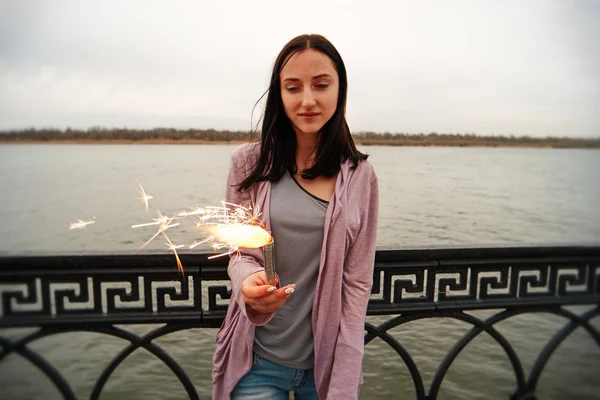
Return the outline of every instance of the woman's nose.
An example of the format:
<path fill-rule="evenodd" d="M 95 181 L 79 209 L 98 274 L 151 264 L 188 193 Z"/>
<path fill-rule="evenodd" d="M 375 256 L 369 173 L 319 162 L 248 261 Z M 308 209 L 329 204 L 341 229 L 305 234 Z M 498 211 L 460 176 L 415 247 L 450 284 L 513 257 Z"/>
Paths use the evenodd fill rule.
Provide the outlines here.
<path fill-rule="evenodd" d="M 303 107 L 307 107 L 314 106 L 316 102 L 311 89 L 304 90 L 303 97 L 302 105 Z"/>

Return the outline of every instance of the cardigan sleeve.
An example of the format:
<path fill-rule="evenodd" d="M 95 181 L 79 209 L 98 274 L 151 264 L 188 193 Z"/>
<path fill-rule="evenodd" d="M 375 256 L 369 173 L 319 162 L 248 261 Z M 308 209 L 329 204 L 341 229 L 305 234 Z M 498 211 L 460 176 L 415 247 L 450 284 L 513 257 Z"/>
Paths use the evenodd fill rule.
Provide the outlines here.
<path fill-rule="evenodd" d="M 232 294 L 230 301 L 236 301 L 243 315 L 247 317 L 252 324 L 257 325 L 264 325 L 273 317 L 274 313 L 264 313 L 254 310 L 244 302 L 240 288 L 243 281 L 250 275 L 264 270 L 264 257 L 261 249 L 249 249 L 239 248 L 239 254 L 235 253 L 231 256 L 228 266 L 228 274 L 230 278 Z M 245 146 L 237 149 L 232 156 L 227 182 L 226 195 L 226 202 L 232 204 L 241 205 L 245 207 L 257 206 L 252 202 L 256 200 L 256 196 L 252 196 L 253 187 L 241 192 L 237 191 L 237 187 L 249 174 L 247 159 L 248 160 L 247 147 Z"/>
<path fill-rule="evenodd" d="M 373 172 L 370 181 L 363 187 L 358 188 L 354 195 L 360 190 L 364 190 L 360 206 L 362 210 L 361 226 L 354 242 L 348 251 L 344 264 L 342 285 L 342 306 L 340 324 L 334 355 L 328 399 L 358 399 L 362 370 L 362 361 L 364 353 L 364 328 L 368 303 L 373 281 L 374 258 L 375 254 L 379 197 L 377 176 Z"/>

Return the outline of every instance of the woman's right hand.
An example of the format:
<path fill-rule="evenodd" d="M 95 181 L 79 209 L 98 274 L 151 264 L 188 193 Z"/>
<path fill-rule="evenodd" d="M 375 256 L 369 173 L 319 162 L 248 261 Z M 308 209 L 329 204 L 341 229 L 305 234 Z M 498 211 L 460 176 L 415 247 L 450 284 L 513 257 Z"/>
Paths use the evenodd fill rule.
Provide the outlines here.
<path fill-rule="evenodd" d="M 277 276 L 275 278 L 275 286 L 270 284 L 267 279 L 265 271 L 261 271 L 251 275 L 242 282 L 240 289 L 244 302 L 254 310 L 264 313 L 271 313 L 276 311 L 284 304 L 287 299 L 293 292 L 295 288 L 295 284 L 290 284 L 278 289 L 279 284 L 279 280 Z"/>

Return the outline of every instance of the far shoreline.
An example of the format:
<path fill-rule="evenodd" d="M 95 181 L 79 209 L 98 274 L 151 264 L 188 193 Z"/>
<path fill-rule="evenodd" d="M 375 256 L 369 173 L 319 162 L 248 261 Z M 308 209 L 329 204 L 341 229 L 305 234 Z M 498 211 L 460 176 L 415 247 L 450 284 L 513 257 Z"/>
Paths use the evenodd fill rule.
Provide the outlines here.
<path fill-rule="evenodd" d="M 172 144 L 211 145 L 231 145 L 247 143 L 247 141 L 214 141 L 206 140 L 184 139 L 179 140 L 169 139 L 146 139 L 138 140 L 116 139 L 86 139 L 64 140 L 55 139 L 49 140 L 32 140 L 28 139 L 18 140 L 4 140 L 0 138 L 0 145 L 7 144 L 49 144 L 70 145 L 74 144 L 95 145 L 117 144 L 130 145 L 168 145 Z"/>
<path fill-rule="evenodd" d="M 531 148 L 562 149 L 566 148 L 575 149 L 600 149 L 600 140 L 547 140 L 543 139 L 527 141 L 513 141 L 498 142 L 481 137 L 479 138 L 469 138 L 465 140 L 441 140 L 429 141 L 425 139 L 416 140 L 366 140 L 354 139 L 356 146 L 435 147 L 483 147 L 506 148 Z M 138 140 L 118 139 L 68 139 L 62 140 L 58 139 L 44 140 L 20 139 L 12 138 L 8 140 L 0 137 L 0 145 L 23 144 L 78 145 L 192 145 L 240 145 L 250 142 L 246 140 L 210 140 L 188 139 L 142 139 Z"/>

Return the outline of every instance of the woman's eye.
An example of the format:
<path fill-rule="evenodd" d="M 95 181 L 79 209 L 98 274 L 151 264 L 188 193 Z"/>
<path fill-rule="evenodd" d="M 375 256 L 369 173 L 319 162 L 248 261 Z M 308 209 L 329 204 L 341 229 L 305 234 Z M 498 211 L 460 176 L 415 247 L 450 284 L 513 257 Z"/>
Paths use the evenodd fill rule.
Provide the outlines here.
<path fill-rule="evenodd" d="M 295 92 L 299 90 L 299 88 L 297 87 L 288 87 L 285 89 L 289 92 Z"/>
<path fill-rule="evenodd" d="M 318 84 L 315 86 L 319 89 L 325 89 L 330 85 L 326 83 L 320 83 L 322 84 Z"/>

